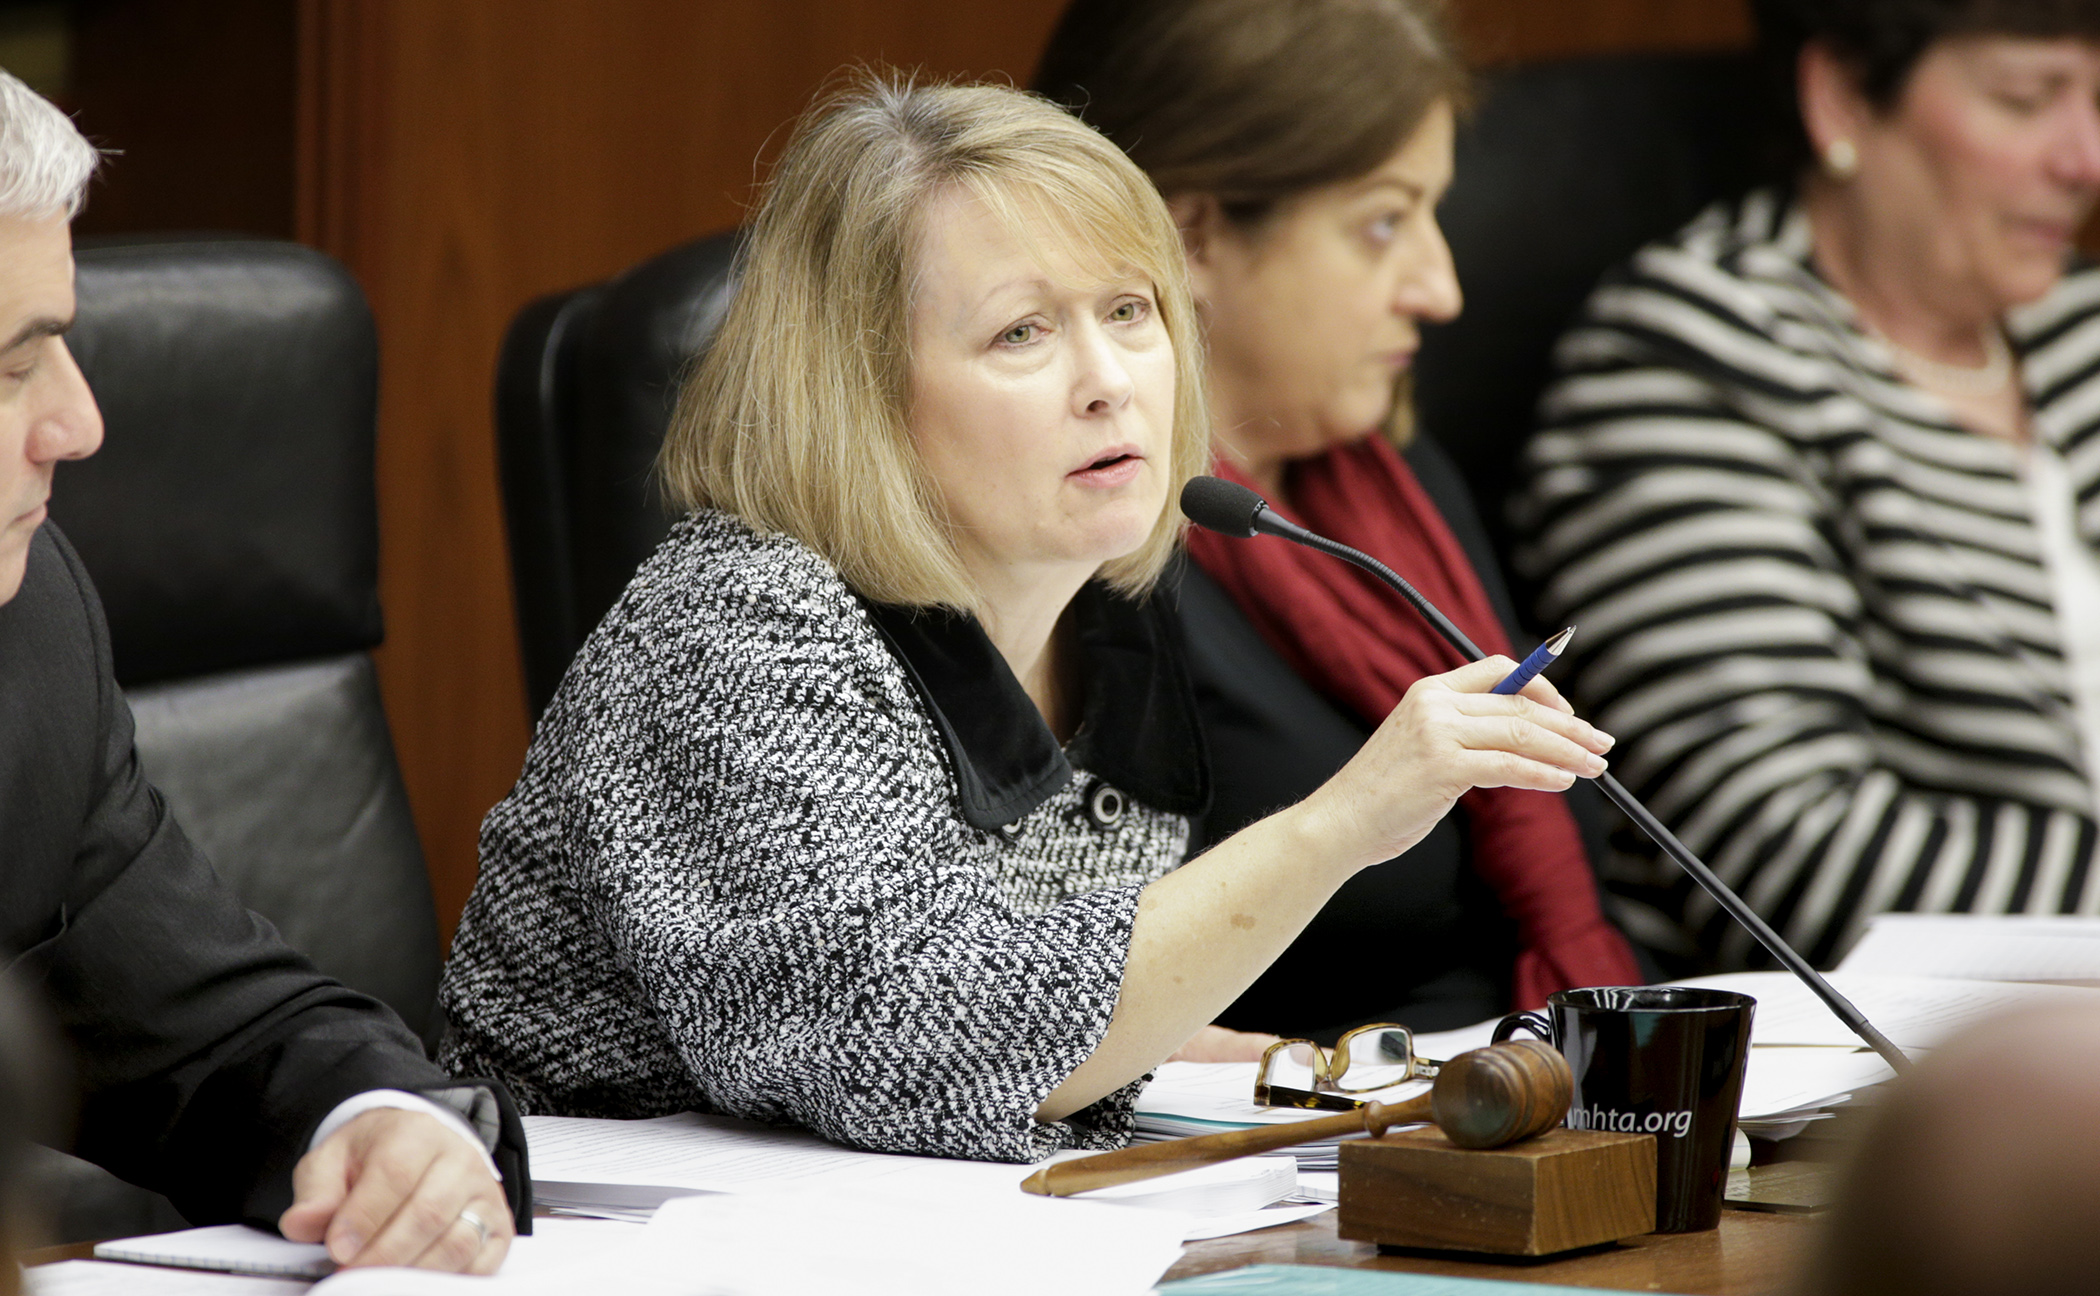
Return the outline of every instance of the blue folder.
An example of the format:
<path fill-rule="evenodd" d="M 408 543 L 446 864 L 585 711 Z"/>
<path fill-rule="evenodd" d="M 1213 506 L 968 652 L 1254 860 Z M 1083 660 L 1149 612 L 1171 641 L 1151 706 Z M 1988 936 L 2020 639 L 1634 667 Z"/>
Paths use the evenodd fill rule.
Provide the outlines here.
<path fill-rule="evenodd" d="M 1158 1296 L 1550 1296 L 1554 1293 L 1594 1295 L 1596 1289 L 1302 1265 L 1258 1265 L 1159 1285 Z"/>

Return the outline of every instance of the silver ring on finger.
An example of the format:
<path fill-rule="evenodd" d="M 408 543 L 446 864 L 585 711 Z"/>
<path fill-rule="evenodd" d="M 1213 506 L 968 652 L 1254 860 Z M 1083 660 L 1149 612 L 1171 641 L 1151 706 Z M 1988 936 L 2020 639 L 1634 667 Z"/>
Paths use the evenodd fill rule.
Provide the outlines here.
<path fill-rule="evenodd" d="M 489 1226 L 472 1207 L 466 1207 L 460 1212 L 458 1219 L 473 1227 L 478 1234 L 477 1250 L 486 1244 L 489 1234 Z"/>

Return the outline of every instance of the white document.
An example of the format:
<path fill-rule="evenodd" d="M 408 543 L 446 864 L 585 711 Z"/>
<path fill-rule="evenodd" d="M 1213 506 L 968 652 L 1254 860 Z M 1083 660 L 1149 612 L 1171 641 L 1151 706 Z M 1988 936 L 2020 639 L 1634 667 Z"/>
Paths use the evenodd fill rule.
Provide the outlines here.
<path fill-rule="evenodd" d="M 175 1268 L 165 1268 L 92 1260 L 74 1260 L 25 1269 L 23 1276 L 26 1296 L 305 1296 L 315 1288 L 307 1281 L 250 1277 Z"/>
<path fill-rule="evenodd" d="M 1898 975 L 1994 981 L 2100 985 L 2100 917 L 1884 914 L 1872 918 L 1866 932 L 1840 965 L 1840 973 Z"/>
<path fill-rule="evenodd" d="M 633 1121 L 533 1116 L 524 1118 L 535 1182 L 549 1185 L 550 1199 L 568 1211 L 638 1219 L 690 1194 L 734 1194 L 776 1190 L 869 1191 L 926 1204 L 929 1209 L 1025 1196 L 1019 1186 L 1039 1166 L 871 1153 L 840 1148 L 811 1133 L 718 1116 L 687 1114 Z M 1292 1176 L 1250 1160 L 1161 1178 L 1113 1191 L 1129 1205 L 1169 1209 L 1202 1208 L 1204 1196 L 1216 1196 L 1218 1210 L 1240 1217 L 1289 1193 Z M 1269 1222 L 1250 1220 L 1243 1228 L 1267 1227 Z M 1089 1155 L 1069 1152 L 1055 1159 Z"/>
<path fill-rule="evenodd" d="M 693 1296 L 689 1282 L 652 1286 L 640 1276 L 632 1286 L 623 1281 L 629 1257 L 647 1239 L 644 1228 L 636 1224 L 540 1218 L 532 1236 L 515 1238 L 497 1277 L 473 1277 L 399 1268 L 342 1270 L 318 1283 L 198 1271 L 194 1269 L 96 1261 L 74 1261 L 26 1270 L 30 1296 L 266 1296 L 450 1296 L 538 1296 L 584 1292 L 610 1283 L 618 1286 L 622 1296 Z M 132 1244 L 156 1243 L 157 1237 L 125 1240 Z"/>
<path fill-rule="evenodd" d="M 2100 989 L 1901 976 L 1858 975 L 1840 971 L 1829 975 L 1830 983 L 1886 1035 L 1905 1051 L 1931 1048 L 1964 1029 L 2027 1005 L 2100 1005 Z M 1675 983 L 1736 991 L 1758 1000 L 1753 1023 L 1753 1043 L 1765 1045 L 1865 1046 L 1799 979 L 1784 971 L 1727 974 Z"/>
<path fill-rule="evenodd" d="M 94 1246 L 96 1259 L 250 1275 L 313 1279 L 324 1277 L 336 1268 L 323 1245 L 291 1242 L 276 1234 L 237 1223 L 105 1241 Z"/>
<path fill-rule="evenodd" d="M 1139 1140 L 1155 1141 L 1271 1125 L 1285 1125 L 1336 1114 L 1328 1111 L 1257 1106 L 1251 1096 L 1258 1063 L 1162 1063 L 1136 1103 L 1136 1129 Z M 1358 1134 L 1325 1139 L 1291 1148 L 1302 1169 L 1333 1170 L 1337 1164 L 1336 1144 Z M 1366 1097 L 1388 1102 L 1403 1101 L 1428 1091 L 1427 1081 L 1412 1081 Z"/>
<path fill-rule="evenodd" d="M 1207 1063 L 1167 1062 L 1160 1065 L 1137 1099 L 1136 1109 L 1140 1124 L 1189 1123 L 1191 1132 L 1213 1132 L 1204 1127 L 1237 1128 L 1270 1124 L 1288 1124 L 1333 1113 L 1297 1109 L 1260 1107 L 1252 1101 L 1253 1083 L 1259 1064 L 1251 1062 Z"/>
<path fill-rule="evenodd" d="M 1297 1222 L 1336 1208 L 1334 1202 L 1277 1205 L 1258 1210 L 1194 1218 L 1185 1233 L 1183 1241 L 1194 1241 L 1240 1234 Z"/>
<path fill-rule="evenodd" d="M 485 1296 L 537 1296 L 615 1288 L 624 1296 L 670 1296 L 676 1287 L 652 1287 L 638 1277 L 633 1286 L 628 1285 L 629 1257 L 646 1242 L 646 1230 L 638 1224 L 542 1217 L 535 1220 L 533 1235 L 514 1238 L 500 1271 L 493 1279 L 397 1268 L 341 1270 L 310 1289 L 314 1296 L 406 1296 L 481 1293 Z"/>
<path fill-rule="evenodd" d="M 534 1178 L 576 1184 L 640 1185 L 728 1193 L 820 1184 L 831 1189 L 879 1186 L 888 1191 L 942 1195 L 991 1191 L 1015 1191 L 1034 1166 L 877 1154 L 840 1148 L 809 1133 L 723 1117 L 687 1113 L 642 1121 L 533 1116 L 524 1119 Z"/>
<path fill-rule="evenodd" d="M 1843 1103 L 1859 1090 L 1893 1078 L 1894 1073 L 1879 1056 L 1870 1052 L 1826 1047 L 1752 1046 L 1739 1108 L 1740 1119 L 1751 1122 L 1773 1122 L 1813 1113 Z"/>
<path fill-rule="evenodd" d="M 1291 1156 L 1263 1156 L 1237 1159 L 1174 1174 L 1094 1190 L 1082 1195 L 1080 1200 L 1117 1205 L 1173 1210 L 1206 1217 L 1236 1216 L 1265 1209 L 1297 1192 L 1298 1162 Z"/>
<path fill-rule="evenodd" d="M 650 1262 L 660 1272 L 685 1257 L 722 1290 L 744 1296 L 804 1296 L 808 1293 L 851 1292 L 859 1296 L 975 1296 L 994 1289 L 1004 1296 L 1142 1296 L 1178 1260 L 1189 1219 L 1175 1214 L 1006 1194 L 930 1209 L 922 1202 L 885 1191 L 810 1190 L 688 1197 L 667 1202 L 648 1227 L 656 1246 Z"/>

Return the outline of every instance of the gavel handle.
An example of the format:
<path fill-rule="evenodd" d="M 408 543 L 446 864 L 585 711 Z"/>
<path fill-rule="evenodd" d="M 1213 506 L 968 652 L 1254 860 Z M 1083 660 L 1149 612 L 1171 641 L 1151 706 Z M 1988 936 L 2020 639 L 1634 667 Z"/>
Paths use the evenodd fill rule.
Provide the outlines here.
<path fill-rule="evenodd" d="M 1047 1165 L 1022 1183 L 1023 1191 L 1038 1195 L 1065 1196 L 1160 1176 L 1323 1139 L 1359 1133 L 1379 1136 L 1391 1125 L 1422 1122 L 1431 1119 L 1431 1095 L 1425 1094 L 1398 1104 L 1370 1103 L 1360 1109 L 1327 1117 L 1153 1143 Z"/>

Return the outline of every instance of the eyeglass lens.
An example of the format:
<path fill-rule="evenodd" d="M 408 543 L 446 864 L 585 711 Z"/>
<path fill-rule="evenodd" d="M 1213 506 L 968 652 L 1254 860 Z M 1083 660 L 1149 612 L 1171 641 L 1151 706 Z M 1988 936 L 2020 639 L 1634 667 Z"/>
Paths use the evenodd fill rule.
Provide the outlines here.
<path fill-rule="evenodd" d="M 1410 1077 L 1413 1067 L 1412 1039 L 1409 1030 L 1395 1027 L 1379 1027 L 1350 1032 L 1338 1042 L 1333 1062 L 1333 1073 L 1337 1080 L 1335 1088 L 1346 1093 L 1370 1092 L 1403 1082 Z"/>

